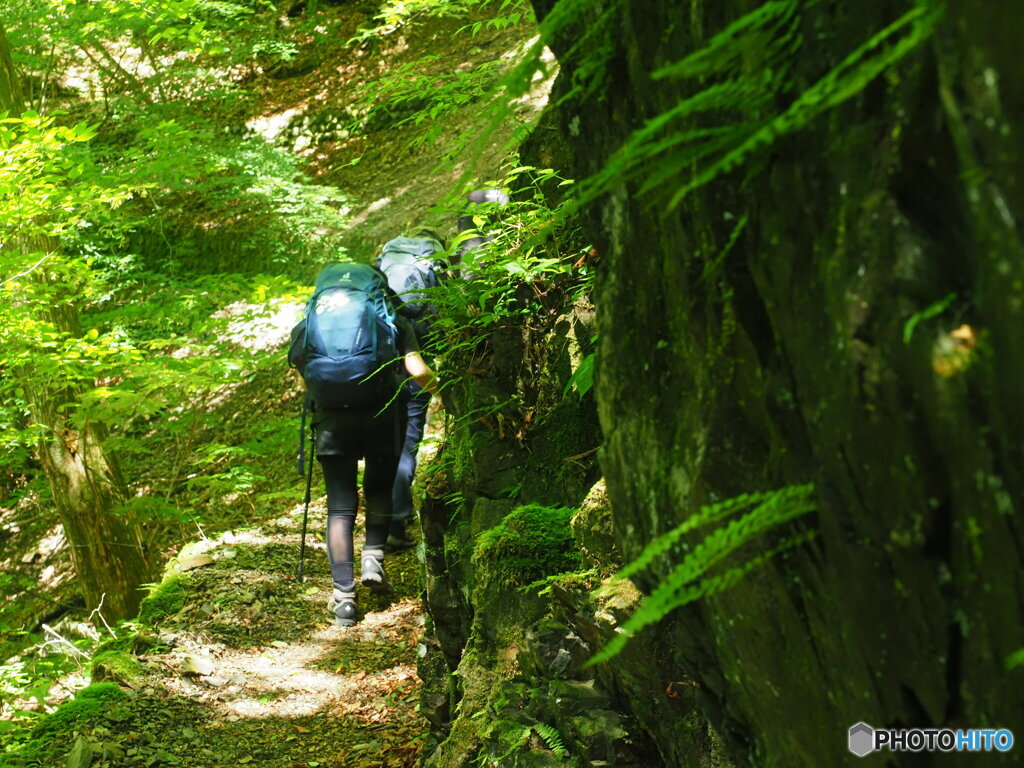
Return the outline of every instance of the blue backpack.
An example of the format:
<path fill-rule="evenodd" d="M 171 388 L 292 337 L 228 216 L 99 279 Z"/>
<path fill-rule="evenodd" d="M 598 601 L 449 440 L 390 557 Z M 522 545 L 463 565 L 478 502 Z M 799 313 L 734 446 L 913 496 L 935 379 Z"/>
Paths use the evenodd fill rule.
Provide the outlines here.
<path fill-rule="evenodd" d="M 327 266 L 317 277 L 313 294 L 306 306 L 304 338 L 296 363 L 314 403 L 320 409 L 382 408 L 395 394 L 399 385 L 396 331 L 387 295 L 387 283 L 383 274 L 367 264 L 344 263 Z"/>

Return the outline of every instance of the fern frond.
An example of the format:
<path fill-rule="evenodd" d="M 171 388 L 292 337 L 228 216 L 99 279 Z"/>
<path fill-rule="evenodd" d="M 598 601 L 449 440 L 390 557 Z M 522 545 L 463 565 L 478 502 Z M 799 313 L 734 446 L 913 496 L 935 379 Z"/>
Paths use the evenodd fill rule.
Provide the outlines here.
<path fill-rule="evenodd" d="M 637 611 L 618 631 L 611 641 L 587 662 L 587 666 L 610 660 L 623 649 L 630 638 L 645 627 L 658 621 L 674 609 L 725 590 L 733 586 L 749 573 L 762 565 L 777 554 L 805 543 L 814 537 L 815 531 L 807 531 L 784 540 L 781 544 L 743 564 L 727 571 L 723 574 L 705 579 L 695 585 L 680 589 L 656 607 L 650 607 L 645 599 Z"/>
<path fill-rule="evenodd" d="M 638 557 L 618 572 L 617 578 L 628 578 L 652 564 L 656 558 L 668 552 L 682 536 L 700 527 L 719 521 L 736 512 L 764 501 L 779 491 L 742 494 L 724 501 L 702 507 L 700 511 L 675 528 L 651 541 Z M 809 486 L 797 486 L 804 489 Z"/>
<path fill-rule="evenodd" d="M 806 499 L 793 493 L 785 493 L 791 489 L 782 489 L 751 512 L 712 533 L 681 561 L 668 578 L 643 601 L 641 610 L 645 610 L 660 617 L 667 613 L 676 593 L 686 585 L 696 580 L 738 549 L 767 531 L 815 509 L 815 505 L 809 496 L 809 486 L 797 486 L 808 494 Z"/>
<path fill-rule="evenodd" d="M 802 42 L 800 28 L 801 4 L 796 0 L 769 0 L 716 34 L 697 51 L 652 73 L 653 80 L 688 79 L 700 83 L 696 91 L 645 123 L 614 153 L 603 169 L 578 185 L 575 209 L 583 206 L 625 181 L 641 179 L 639 193 L 645 195 L 669 188 L 667 212 L 678 206 L 687 194 L 745 163 L 750 156 L 811 122 L 814 118 L 861 92 L 870 82 L 928 40 L 943 11 L 934 0 L 919 0 L 913 9 L 871 36 L 804 92 L 799 94 L 780 112 L 777 99 L 791 89 L 789 73 Z"/>
<path fill-rule="evenodd" d="M 534 723 L 533 728 L 537 733 L 547 747 L 560 760 L 564 760 L 569 754 L 559 730 L 545 723 Z"/>
<path fill-rule="evenodd" d="M 770 120 L 730 151 L 699 172 L 674 193 L 668 204 L 668 210 L 674 210 L 688 193 L 708 183 L 719 175 L 730 171 L 739 166 L 755 150 L 770 145 L 782 136 L 806 126 L 813 118 L 857 94 L 880 74 L 915 49 L 930 36 L 941 15 L 941 9 L 919 6 L 872 37 L 844 59 L 840 64 L 799 96 L 786 111 Z M 914 26 L 909 34 L 885 47 L 874 57 L 866 58 L 869 52 L 881 46 L 908 25 Z"/>
<path fill-rule="evenodd" d="M 796 13 L 798 3 L 794 0 L 772 0 L 738 19 L 713 37 L 701 48 L 678 62 L 665 66 L 651 74 L 654 80 L 670 77 L 694 77 L 716 70 L 720 70 L 729 62 L 751 49 L 751 34 L 763 30 L 779 34 L 784 32 L 778 28 L 788 21 L 792 24 L 797 20 Z"/>
<path fill-rule="evenodd" d="M 731 515 L 751 507 L 750 511 L 713 531 L 676 565 L 653 592 L 643 599 L 635 613 L 617 630 L 618 634 L 589 663 L 595 663 L 609 659 L 620 651 L 630 637 L 643 628 L 659 621 L 673 609 L 731 587 L 752 570 L 783 550 L 807 541 L 813 533 L 803 533 L 786 539 L 778 546 L 720 574 L 707 576 L 712 569 L 738 550 L 774 528 L 816 509 L 813 484 L 784 487 L 773 491 L 745 494 L 705 507 L 679 526 L 651 542 L 639 557 L 620 571 L 617 578 L 625 578 L 647 567 L 660 555 L 667 553 L 685 533 L 719 522 Z"/>

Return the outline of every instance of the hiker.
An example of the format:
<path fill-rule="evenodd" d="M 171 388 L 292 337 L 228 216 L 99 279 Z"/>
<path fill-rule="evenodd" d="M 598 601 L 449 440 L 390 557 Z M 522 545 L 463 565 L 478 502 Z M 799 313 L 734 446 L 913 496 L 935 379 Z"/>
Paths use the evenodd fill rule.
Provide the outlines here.
<path fill-rule="evenodd" d="M 358 507 L 357 462 L 364 458 L 365 540 L 360 561 L 361 584 L 378 593 L 391 589 L 384 570 L 384 556 L 392 512 L 391 493 L 405 431 L 405 404 L 401 385 L 406 373 L 429 392 L 437 392 L 436 378 L 421 356 L 412 323 L 394 311 L 398 299 L 389 290 L 385 274 L 369 264 L 343 263 L 327 266 L 318 277 L 303 320 L 292 331 L 288 360 L 300 373 L 312 401 L 316 456 L 323 470 L 327 497 L 327 551 L 334 589 L 328 607 L 341 627 L 354 625 L 357 615 L 354 563 L 353 527 Z"/>
<path fill-rule="evenodd" d="M 436 334 L 433 325 L 437 310 L 430 301 L 429 290 L 438 286 L 440 273 L 447 268 L 444 258 L 446 249 L 443 238 L 432 229 L 420 228 L 410 237 L 396 237 L 385 244 L 376 265 L 387 275 L 390 287 L 399 298 L 398 313 L 412 323 L 422 351 L 430 358 L 436 353 Z M 393 553 L 415 545 L 408 528 L 413 515 L 412 485 L 415 473 L 418 447 L 423 437 L 431 392 L 412 379 L 406 382 L 406 424 L 404 442 L 393 487 L 393 514 L 386 547 Z"/>
<path fill-rule="evenodd" d="M 481 231 L 474 219 L 480 217 L 485 225 L 496 223 L 495 208 L 508 204 L 510 196 L 502 190 L 493 188 L 469 191 L 457 225 L 458 233 L 473 232 L 472 236 L 462 242 L 452 263 L 461 263 L 464 257 L 491 239 L 485 232 Z M 466 279 L 472 279 L 472 275 L 464 270 L 463 275 Z"/>

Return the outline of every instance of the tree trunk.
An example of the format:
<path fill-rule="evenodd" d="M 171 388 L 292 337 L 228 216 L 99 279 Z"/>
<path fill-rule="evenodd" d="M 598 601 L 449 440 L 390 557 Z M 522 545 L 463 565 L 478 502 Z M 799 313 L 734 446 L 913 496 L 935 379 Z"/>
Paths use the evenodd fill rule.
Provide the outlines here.
<path fill-rule="evenodd" d="M 90 609 L 102 606 L 102 616 L 108 620 L 133 618 L 142 596 L 138 587 L 149 580 L 151 570 L 142 546 L 138 528 L 129 518 L 114 511 L 128 497 L 115 463 L 102 447 L 102 429 L 87 424 L 75 426 L 71 420 L 79 402 L 80 392 L 77 387 L 33 377 L 32 418 L 40 428 L 40 456 L 52 492 L 55 508 L 64 529 L 79 585 Z M 0 26 L 0 110 L 20 114 L 23 103 L 18 75 L 12 61 L 4 30 Z M 52 293 L 50 307 L 26 307 L 26 311 L 42 313 L 58 333 L 77 337 L 81 332 L 77 310 L 70 297 Z M 59 244 L 55 237 L 21 237 L 11 239 L 16 251 L 27 254 L 50 254 L 58 252 Z M 32 271 L 31 278 L 45 286 L 53 283 L 44 263 Z"/>
<path fill-rule="evenodd" d="M 142 596 L 139 586 L 150 579 L 151 569 L 142 546 L 138 528 L 131 519 L 114 511 L 127 497 L 114 461 L 102 448 L 102 431 L 90 425 L 77 431 L 59 412 L 76 404 L 76 393 L 48 391 L 49 400 L 35 403 L 33 415 L 42 428 L 40 451 L 56 509 L 64 529 L 78 581 L 89 609 L 102 606 L 102 614 L 108 621 L 134 617 Z"/>
<path fill-rule="evenodd" d="M 877 726 L 1007 727 L 1024 734 L 1024 669 L 1006 661 L 1024 646 L 1022 559 L 1024 498 L 1024 242 L 1018 222 L 1024 209 L 1024 81 L 1017 76 L 1022 19 L 1009 4 L 951 1 L 933 36 L 842 103 L 685 198 L 680 208 L 665 214 L 665 201 L 640 194 L 641 181 L 665 167 L 652 160 L 585 210 L 589 231 L 602 256 L 598 311 L 600 338 L 596 389 L 605 441 L 603 459 L 616 527 L 627 559 L 710 501 L 806 481 L 817 488 L 818 514 L 803 524 L 818 534 L 812 543 L 770 561 L 731 589 L 675 611 L 652 631 L 671 638 L 676 652 L 665 668 L 666 681 L 696 676 L 704 707 L 739 765 L 759 768 L 851 765 L 846 729 L 861 720 Z M 619 9 L 609 34 L 585 49 L 605 57 L 597 99 L 570 99 L 561 106 L 562 131 L 573 159 L 567 175 L 583 179 L 600 170 L 632 132 L 707 85 L 694 79 L 652 78 L 650 73 L 693 52 L 757 4 L 736 0 L 624 0 L 592 7 Z M 858 47 L 908 10 L 911 4 L 866 0 L 795 4 L 799 34 L 784 63 L 794 91 L 776 94 L 768 108 L 783 110 Z M 550 40 L 567 80 L 590 73 L 573 62 L 574 35 Z M 638 582 L 647 591 L 664 581 L 682 554 L 660 559 Z M 954 755 L 924 754 L 897 757 L 900 765 L 959 765 Z M 1003 765 L 1014 757 L 992 752 L 982 762 Z M 554 4 L 536 0 L 540 16 Z M 749 79 L 767 72 L 748 66 Z"/>

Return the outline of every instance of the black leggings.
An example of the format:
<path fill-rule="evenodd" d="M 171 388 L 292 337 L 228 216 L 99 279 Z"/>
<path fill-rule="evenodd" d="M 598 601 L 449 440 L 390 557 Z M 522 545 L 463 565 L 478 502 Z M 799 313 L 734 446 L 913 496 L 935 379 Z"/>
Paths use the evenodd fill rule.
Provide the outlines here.
<path fill-rule="evenodd" d="M 324 474 L 327 496 L 327 551 L 335 582 L 349 581 L 354 558 L 353 529 L 358 507 L 357 470 L 357 457 L 326 455 L 318 457 Z M 382 548 L 386 545 L 392 514 L 392 490 L 399 459 L 398 455 L 367 455 L 364 466 L 363 487 L 366 507 L 365 526 L 365 548 Z M 334 566 L 342 563 L 348 566 L 348 573 L 343 573 Z"/>

